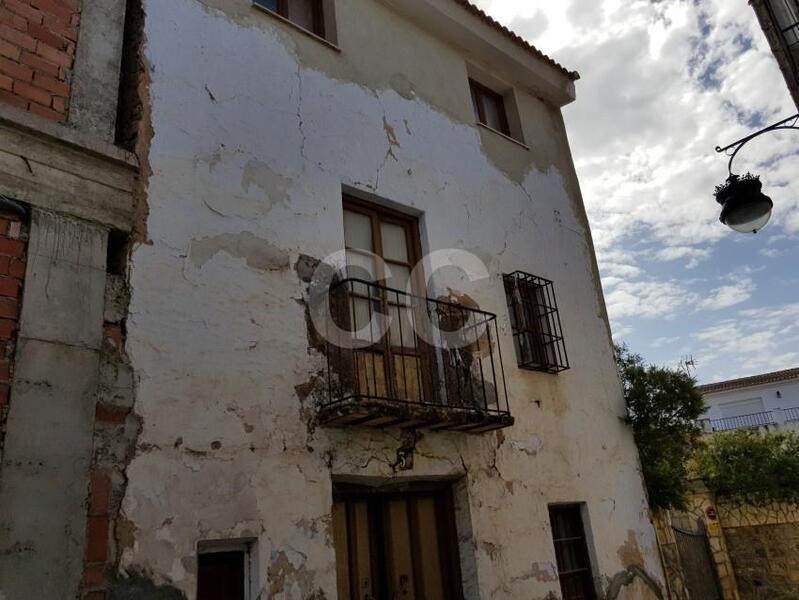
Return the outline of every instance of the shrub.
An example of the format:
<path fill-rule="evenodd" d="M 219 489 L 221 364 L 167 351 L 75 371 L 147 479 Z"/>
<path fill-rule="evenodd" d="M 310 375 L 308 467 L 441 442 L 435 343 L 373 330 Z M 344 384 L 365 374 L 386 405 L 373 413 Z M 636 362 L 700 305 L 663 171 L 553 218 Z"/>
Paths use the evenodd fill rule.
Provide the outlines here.
<path fill-rule="evenodd" d="M 697 476 L 713 491 L 748 503 L 765 504 L 774 501 L 799 502 L 799 435 L 793 432 L 773 433 L 761 433 L 749 430 L 743 430 L 716 434 L 702 443 L 695 452 L 694 463 Z"/>

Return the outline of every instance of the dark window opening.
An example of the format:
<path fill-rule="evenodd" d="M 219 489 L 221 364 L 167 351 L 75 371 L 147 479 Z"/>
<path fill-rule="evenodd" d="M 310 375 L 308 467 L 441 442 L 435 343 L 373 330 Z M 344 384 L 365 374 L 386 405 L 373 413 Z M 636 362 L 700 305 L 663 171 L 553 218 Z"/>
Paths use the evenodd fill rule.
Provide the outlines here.
<path fill-rule="evenodd" d="M 554 505 L 549 507 L 549 513 L 558 570 L 563 600 L 596 600 L 596 590 L 594 585 L 592 568 L 582 515 L 582 504 L 570 504 L 568 505 Z"/>
<path fill-rule="evenodd" d="M 452 494 L 449 488 L 420 484 L 418 488 L 400 492 L 370 489 L 353 486 L 335 488 L 333 513 L 338 595 L 341 600 L 365 600 L 413 597 L 429 600 L 462 600 L 462 587 Z"/>
<path fill-rule="evenodd" d="M 322 4 L 322 0 L 254 0 L 255 4 L 281 16 L 302 28 L 315 34 L 320 37 L 325 37 L 325 31 L 324 14 Z"/>
<path fill-rule="evenodd" d="M 255 597 L 253 585 L 257 579 L 252 569 L 257 569 L 257 561 L 253 555 L 256 548 L 256 539 L 235 541 L 223 540 L 199 542 L 197 560 L 197 600 L 250 600 Z"/>
<path fill-rule="evenodd" d="M 241 551 L 221 552 L 202 553 L 198 557 L 198 581 L 197 600 L 245 600 L 245 552 Z"/>
<path fill-rule="evenodd" d="M 134 151 L 138 138 L 138 131 L 142 115 L 143 107 L 139 89 L 143 67 L 141 61 L 141 51 L 144 33 L 144 15 L 141 0 L 127 0 L 119 87 L 115 139 L 116 144 L 130 151 Z"/>
<path fill-rule="evenodd" d="M 498 93 L 472 79 L 469 81 L 474 109 L 476 118 L 478 122 L 507 136 L 511 136 L 504 98 Z"/>
<path fill-rule="evenodd" d="M 129 239 L 126 233 L 116 230 L 111 230 L 108 235 L 107 250 L 106 270 L 108 274 L 122 276 L 126 275 L 129 247 Z"/>
<path fill-rule="evenodd" d="M 530 370 L 540 371 L 554 374 L 569 368 L 560 318 L 552 281 L 518 271 L 504 276 L 504 284 L 515 348 L 519 367 Z"/>

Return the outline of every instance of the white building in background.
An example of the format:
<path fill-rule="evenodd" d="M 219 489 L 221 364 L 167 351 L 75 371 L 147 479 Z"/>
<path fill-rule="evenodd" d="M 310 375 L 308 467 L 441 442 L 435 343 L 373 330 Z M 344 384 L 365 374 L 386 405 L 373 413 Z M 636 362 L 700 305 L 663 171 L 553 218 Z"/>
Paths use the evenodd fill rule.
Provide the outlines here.
<path fill-rule="evenodd" d="M 701 421 L 706 432 L 715 432 L 749 428 L 757 428 L 772 431 L 787 429 L 799 430 L 799 368 L 785 370 L 704 385 L 699 387 L 707 405 L 707 409 Z"/>

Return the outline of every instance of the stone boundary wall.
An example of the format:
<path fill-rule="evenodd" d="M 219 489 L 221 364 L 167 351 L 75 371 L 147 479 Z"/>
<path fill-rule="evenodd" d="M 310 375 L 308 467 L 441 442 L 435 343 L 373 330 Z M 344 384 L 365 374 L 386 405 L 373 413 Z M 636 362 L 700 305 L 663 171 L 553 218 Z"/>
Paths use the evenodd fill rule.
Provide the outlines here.
<path fill-rule="evenodd" d="M 672 526 L 689 529 L 701 519 L 707 534 L 724 600 L 799 600 L 799 505 L 786 503 L 772 503 L 762 506 L 741 503 L 717 496 L 696 482 L 685 512 L 675 511 L 656 512 L 654 521 L 671 600 L 705 600 L 692 598 L 686 586 Z"/>

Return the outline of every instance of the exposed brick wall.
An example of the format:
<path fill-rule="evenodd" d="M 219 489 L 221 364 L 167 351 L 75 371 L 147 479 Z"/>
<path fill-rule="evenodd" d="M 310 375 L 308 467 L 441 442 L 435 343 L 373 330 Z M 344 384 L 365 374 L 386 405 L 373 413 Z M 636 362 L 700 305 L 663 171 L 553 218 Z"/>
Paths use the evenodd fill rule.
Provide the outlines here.
<path fill-rule="evenodd" d="M 0 456 L 1 458 L 5 437 L 5 428 L 10 402 L 10 387 L 13 374 L 13 362 L 15 351 L 23 285 L 26 267 L 27 243 L 27 225 L 17 213 L 0 212 Z"/>
<path fill-rule="evenodd" d="M 65 121 L 68 113 L 71 75 L 79 32 L 81 0 L 0 0 L 0 101 L 55 121 Z"/>
<path fill-rule="evenodd" d="M 100 375 L 95 416 L 93 454 L 87 503 L 86 549 L 81 589 L 81 600 L 106 600 L 109 588 L 112 584 L 119 557 L 120 534 L 116 525 L 126 482 L 125 469 L 132 456 L 141 423 L 132 411 L 133 399 L 133 373 L 125 352 L 125 323 L 129 300 L 129 292 L 124 276 L 109 274 L 107 276 L 104 318 L 104 340 L 102 350 Z"/>

